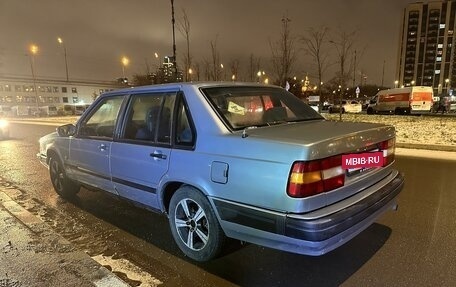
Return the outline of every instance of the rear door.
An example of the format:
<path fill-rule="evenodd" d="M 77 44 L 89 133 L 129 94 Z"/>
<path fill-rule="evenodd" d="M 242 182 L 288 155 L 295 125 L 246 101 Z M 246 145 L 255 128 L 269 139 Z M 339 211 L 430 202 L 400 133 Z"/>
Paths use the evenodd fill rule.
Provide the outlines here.
<path fill-rule="evenodd" d="M 433 92 L 431 91 L 413 91 L 410 103 L 412 113 L 413 112 L 430 112 L 433 104 Z"/>
<path fill-rule="evenodd" d="M 171 131 L 174 107 L 177 91 L 131 95 L 128 104 L 122 129 L 118 140 L 111 145 L 111 170 L 113 185 L 120 196 L 153 208 L 158 208 L 157 193 L 157 188 L 168 169 L 171 151 Z"/>

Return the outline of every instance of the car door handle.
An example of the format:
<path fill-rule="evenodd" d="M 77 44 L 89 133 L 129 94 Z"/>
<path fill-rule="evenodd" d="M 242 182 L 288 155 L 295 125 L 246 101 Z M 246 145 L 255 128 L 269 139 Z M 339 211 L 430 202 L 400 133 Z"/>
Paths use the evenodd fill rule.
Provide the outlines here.
<path fill-rule="evenodd" d="M 99 150 L 102 151 L 106 151 L 108 148 L 108 146 L 104 144 L 100 144 L 99 146 Z"/>
<path fill-rule="evenodd" d="M 163 159 L 163 160 L 167 159 L 167 155 L 164 154 L 160 152 L 153 152 L 155 153 L 151 153 L 150 156 L 154 158 L 156 158 Z"/>

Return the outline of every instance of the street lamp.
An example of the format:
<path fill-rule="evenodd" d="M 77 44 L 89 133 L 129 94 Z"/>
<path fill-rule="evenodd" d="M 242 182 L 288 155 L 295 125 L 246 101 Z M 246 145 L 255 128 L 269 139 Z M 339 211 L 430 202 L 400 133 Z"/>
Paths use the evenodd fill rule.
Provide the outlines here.
<path fill-rule="evenodd" d="M 160 67 L 160 64 L 159 55 L 156 51 L 154 54 L 154 55 L 156 59 L 157 63 L 157 71 Z"/>
<path fill-rule="evenodd" d="M 395 88 L 399 87 L 398 86 L 399 81 L 397 80 L 394 81 Z"/>
<path fill-rule="evenodd" d="M 38 95 L 36 83 L 35 67 L 35 60 L 34 56 L 38 53 L 39 49 L 37 45 L 33 44 L 32 43 L 29 47 L 30 54 L 30 60 L 31 70 L 33 81 L 37 108 L 39 107 Z"/>
<path fill-rule="evenodd" d="M 57 40 L 59 44 L 63 47 L 64 55 L 65 66 L 66 72 L 66 80 L 68 83 L 69 79 L 68 64 L 67 60 L 67 56 L 66 47 L 62 39 L 63 38 L 58 37 Z"/>
<path fill-rule="evenodd" d="M 411 82 L 411 86 L 414 86 L 415 85 L 415 81 L 413 79 Z"/>
<path fill-rule="evenodd" d="M 124 81 L 126 77 L 125 75 L 125 71 L 126 65 L 127 67 L 129 63 L 129 59 L 127 57 L 123 56 L 121 59 L 122 69 L 122 74 Z"/>
<path fill-rule="evenodd" d="M 193 72 L 193 71 L 190 67 L 188 70 L 188 74 L 189 76 L 188 81 L 191 81 L 192 76 Z"/>
<path fill-rule="evenodd" d="M 447 79 L 445 79 L 445 84 L 446 94 L 449 94 L 449 85 L 450 81 L 447 77 Z"/>
<path fill-rule="evenodd" d="M 222 81 L 225 81 L 226 77 L 226 71 L 224 70 L 224 66 L 221 62 L 220 67 L 222 71 Z"/>

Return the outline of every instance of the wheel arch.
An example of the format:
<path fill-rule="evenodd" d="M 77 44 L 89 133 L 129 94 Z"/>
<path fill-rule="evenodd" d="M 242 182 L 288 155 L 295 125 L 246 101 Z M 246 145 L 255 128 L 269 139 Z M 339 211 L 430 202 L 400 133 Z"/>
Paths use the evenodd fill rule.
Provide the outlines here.
<path fill-rule="evenodd" d="M 178 189 L 182 187 L 187 186 L 194 189 L 199 192 L 205 197 L 208 199 L 209 203 L 212 207 L 218 218 L 218 214 L 215 209 L 212 200 L 208 197 L 208 193 L 201 187 L 191 183 L 175 180 L 177 181 L 170 181 L 165 184 L 161 190 L 161 195 L 160 197 L 162 210 L 167 214 L 169 213 L 169 209 L 170 203 L 172 197 Z"/>
<path fill-rule="evenodd" d="M 50 160 L 50 159 L 54 157 L 58 158 L 62 163 L 62 159 L 60 154 L 57 150 L 53 148 L 49 148 L 46 152 L 46 162 L 49 166 Z"/>

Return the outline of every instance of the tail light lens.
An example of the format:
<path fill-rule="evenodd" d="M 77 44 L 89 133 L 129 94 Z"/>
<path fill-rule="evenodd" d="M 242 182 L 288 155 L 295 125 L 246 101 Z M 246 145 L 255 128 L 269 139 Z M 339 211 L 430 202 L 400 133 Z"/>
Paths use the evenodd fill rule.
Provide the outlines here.
<path fill-rule="evenodd" d="M 345 182 L 345 171 L 342 167 L 342 155 L 339 155 L 323 159 L 311 161 L 298 161 L 293 164 L 289 178 L 287 192 L 288 195 L 295 198 L 303 198 L 330 191 L 343 186 Z M 383 153 L 384 160 L 383 162 L 383 166 L 387 166 L 394 162 L 395 146 L 395 138 L 394 138 L 378 143 L 378 147 Z"/>
<path fill-rule="evenodd" d="M 383 151 L 384 161 L 383 166 L 386 166 L 394 162 L 395 156 L 395 138 L 394 138 L 387 140 L 380 143 L 379 146 L 380 150 Z"/>
<path fill-rule="evenodd" d="M 344 185 L 345 175 L 341 165 L 342 159 L 341 155 L 324 159 L 312 161 L 300 161 L 293 164 L 288 183 L 287 194 L 292 197 L 301 198 L 310 196 L 329 191 L 335 189 Z"/>

